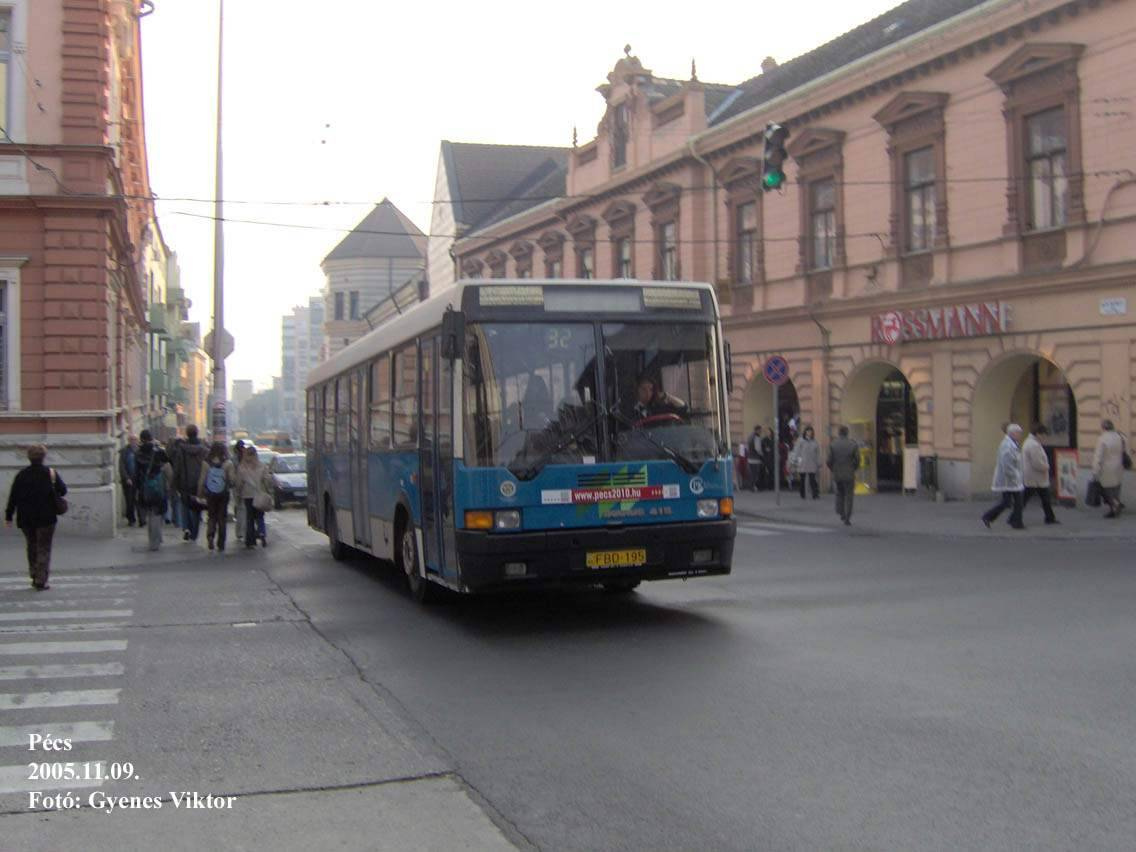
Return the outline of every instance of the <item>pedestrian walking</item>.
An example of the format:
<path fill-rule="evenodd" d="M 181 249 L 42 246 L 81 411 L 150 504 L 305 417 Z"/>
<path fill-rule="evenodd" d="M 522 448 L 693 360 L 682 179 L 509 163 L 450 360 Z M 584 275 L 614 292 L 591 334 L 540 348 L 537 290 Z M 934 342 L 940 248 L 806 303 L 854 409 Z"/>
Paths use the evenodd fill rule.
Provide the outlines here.
<path fill-rule="evenodd" d="M 37 444 L 27 450 L 29 465 L 18 472 L 14 478 L 10 490 L 5 515 L 5 525 L 11 528 L 15 516 L 17 525 L 25 537 L 28 568 L 32 587 L 38 591 L 48 590 L 52 544 L 58 516 L 67 510 L 65 498 L 67 488 L 61 476 L 53 469 L 46 467 L 44 463 L 47 452 L 45 445 Z"/>
<path fill-rule="evenodd" d="M 735 487 L 739 490 L 748 488 L 750 475 L 748 459 L 747 441 L 742 441 L 738 446 L 735 462 L 736 482 Z"/>
<path fill-rule="evenodd" d="M 1025 529 L 1022 518 L 1024 483 L 1021 445 L 1023 433 L 1022 427 L 1015 423 L 1007 424 L 1004 437 L 999 447 L 992 485 L 992 490 L 1001 494 L 999 501 L 982 515 L 982 521 L 987 528 L 1007 508 L 1012 509 L 1008 524 L 1015 529 Z"/>
<path fill-rule="evenodd" d="M 237 478 L 239 485 L 241 498 L 245 506 L 246 522 L 244 541 L 246 548 L 254 548 L 258 538 L 263 547 L 267 547 L 265 515 L 273 506 L 273 477 L 267 466 L 260 462 L 255 447 L 245 447 L 241 463 L 237 469 Z"/>
<path fill-rule="evenodd" d="M 1120 501 L 1120 489 L 1122 480 L 1126 450 L 1124 439 L 1116 430 L 1112 421 L 1107 419 L 1102 422 L 1102 432 L 1095 447 L 1092 466 L 1093 477 L 1100 486 L 1101 498 L 1108 508 L 1104 518 L 1116 518 L 1124 506 Z"/>
<path fill-rule="evenodd" d="M 136 501 L 135 479 L 136 475 L 136 460 L 138 448 L 138 438 L 132 434 L 128 434 L 126 445 L 120 449 L 118 456 L 118 470 L 120 485 L 122 489 L 124 516 L 128 526 L 132 526 L 136 519 L 135 505 Z M 139 515 L 137 520 L 140 527 L 143 523 L 142 519 Z"/>
<path fill-rule="evenodd" d="M 172 477 L 173 463 L 178 457 L 184 439 L 180 436 L 175 436 L 166 442 L 165 451 L 171 467 L 169 494 L 167 495 L 166 508 L 164 515 L 165 522 L 180 529 L 183 529 L 183 522 L 181 501 L 177 499 L 167 499 L 175 496 L 172 484 Z"/>
<path fill-rule="evenodd" d="M 140 435 L 141 442 L 136 459 L 136 481 L 137 509 L 145 516 L 148 532 L 149 550 L 156 551 L 161 547 L 163 536 L 163 520 L 169 508 L 172 474 L 169 456 L 163 447 L 154 440 L 149 430 L 143 430 Z"/>
<path fill-rule="evenodd" d="M 1024 480 L 1023 510 L 1033 495 L 1037 495 L 1041 502 L 1046 524 L 1052 525 L 1061 523 L 1056 517 L 1052 506 L 1050 490 L 1051 477 L 1049 459 L 1038 437 L 1049 433 L 1047 428 L 1042 424 L 1036 422 L 1031 425 L 1030 433 L 1022 445 L 1023 476 Z"/>
<path fill-rule="evenodd" d="M 802 499 L 806 499 L 806 483 L 810 486 L 813 499 L 819 499 L 819 489 L 818 476 L 820 464 L 820 446 L 815 437 L 815 432 L 812 426 L 805 426 L 803 433 L 797 440 L 791 452 L 791 465 L 800 479 L 799 492 Z"/>
<path fill-rule="evenodd" d="M 205 501 L 208 513 L 206 536 L 208 550 L 213 550 L 215 541 L 217 551 L 224 552 L 226 543 L 228 507 L 231 491 L 236 482 L 236 469 L 229 457 L 225 444 L 221 442 L 214 442 L 211 447 L 200 472 L 197 490 L 198 497 Z"/>
<path fill-rule="evenodd" d="M 830 444 L 827 459 L 827 466 L 832 473 L 836 495 L 836 511 L 845 525 L 850 525 L 852 512 L 855 486 L 855 476 L 860 463 L 860 456 L 858 444 L 849 437 L 848 427 L 841 425 L 838 430 L 838 438 Z"/>
<path fill-rule="evenodd" d="M 774 434 L 771 426 L 768 433 L 762 433 L 760 440 L 760 452 L 761 452 L 764 487 L 770 490 L 774 488 L 774 476 L 780 474 L 774 471 Z"/>
<path fill-rule="evenodd" d="M 764 460 L 762 450 L 762 437 L 760 425 L 755 425 L 753 431 L 747 440 L 747 464 L 750 474 L 750 480 L 749 487 L 754 491 L 760 491 L 764 485 Z"/>
<path fill-rule="evenodd" d="M 183 541 L 196 541 L 200 530 L 201 509 L 197 502 L 200 476 L 208 450 L 200 440 L 198 427 L 190 423 L 186 428 L 186 440 L 179 446 L 177 454 L 173 459 L 174 487 L 180 503 L 183 534 Z"/>
<path fill-rule="evenodd" d="M 239 476 L 234 491 L 234 522 L 235 538 L 243 543 L 247 521 L 244 501 L 240 492 Z M 238 440 L 234 447 L 234 465 L 238 472 L 245 453 L 246 445 L 243 440 Z"/>

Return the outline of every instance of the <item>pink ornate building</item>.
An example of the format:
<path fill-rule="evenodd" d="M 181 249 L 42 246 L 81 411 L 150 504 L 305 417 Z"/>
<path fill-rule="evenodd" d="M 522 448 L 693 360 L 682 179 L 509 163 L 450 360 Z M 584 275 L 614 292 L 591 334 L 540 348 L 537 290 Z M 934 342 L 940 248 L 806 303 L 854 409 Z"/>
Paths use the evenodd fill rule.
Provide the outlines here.
<path fill-rule="evenodd" d="M 1002 423 L 1042 421 L 1051 431 L 1045 439 L 1070 476 L 1083 478 L 1090 453 L 1060 451 L 1092 449 L 1105 416 L 1127 433 L 1134 418 L 1136 260 L 1136 123 L 1130 82 L 1136 70 L 1131 32 L 1136 6 L 1132 0 L 911 0 L 811 52 L 780 65 L 767 58 L 758 76 L 734 86 L 658 78 L 628 51 L 599 88 L 607 107 L 594 139 L 575 146 L 568 160 L 565 192 L 462 236 L 455 249 L 462 274 L 507 277 L 541 276 L 709 279 L 717 285 L 734 358 L 733 430 L 735 443 L 757 423 L 772 425 L 772 393 L 759 368 L 775 352 L 790 360 L 792 380 L 782 394 L 781 424 L 794 414 L 823 436 L 846 423 L 870 450 L 866 485 L 896 489 L 916 473 L 916 455 L 937 457 L 938 489 L 953 497 L 987 491 Z M 787 182 L 780 192 L 761 190 L 763 131 L 769 121 L 789 128 Z"/>
<path fill-rule="evenodd" d="M 0 0 L 0 60 L 6 85 L 0 89 L 0 233 L 0 489 L 5 492 L 13 472 L 24 464 L 27 444 L 42 441 L 69 484 L 71 509 L 62 522 L 74 531 L 109 535 L 115 524 L 115 451 L 125 430 L 140 425 L 146 409 L 146 297 L 142 251 L 152 214 L 143 126 L 138 3 L 111 0 Z"/>

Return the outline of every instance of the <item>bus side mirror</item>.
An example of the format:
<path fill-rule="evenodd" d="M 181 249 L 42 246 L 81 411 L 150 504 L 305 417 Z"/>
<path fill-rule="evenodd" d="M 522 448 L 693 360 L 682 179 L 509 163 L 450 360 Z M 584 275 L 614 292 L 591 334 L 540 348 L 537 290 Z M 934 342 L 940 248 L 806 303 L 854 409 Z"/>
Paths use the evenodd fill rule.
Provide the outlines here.
<path fill-rule="evenodd" d="M 464 323 L 464 316 L 461 312 L 450 309 L 445 312 L 443 316 L 441 345 L 443 357 L 452 362 L 458 358 L 461 353 L 461 343 L 465 338 Z"/>
<path fill-rule="evenodd" d="M 726 381 L 727 391 L 732 393 L 734 389 L 732 363 L 732 358 L 730 342 L 726 341 L 724 346 L 724 350 L 726 377 Z"/>

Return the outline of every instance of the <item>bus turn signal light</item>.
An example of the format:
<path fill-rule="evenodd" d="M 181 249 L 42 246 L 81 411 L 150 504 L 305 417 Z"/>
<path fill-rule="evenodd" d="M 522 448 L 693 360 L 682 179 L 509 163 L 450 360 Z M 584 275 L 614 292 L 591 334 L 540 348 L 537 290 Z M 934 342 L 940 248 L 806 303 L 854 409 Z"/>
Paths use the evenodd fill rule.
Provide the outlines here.
<path fill-rule="evenodd" d="M 494 524 L 493 515 L 491 511 L 465 511 L 465 528 L 476 530 L 491 530 Z"/>
<path fill-rule="evenodd" d="M 720 515 L 723 517 L 731 517 L 734 509 L 733 498 L 720 498 Z"/>

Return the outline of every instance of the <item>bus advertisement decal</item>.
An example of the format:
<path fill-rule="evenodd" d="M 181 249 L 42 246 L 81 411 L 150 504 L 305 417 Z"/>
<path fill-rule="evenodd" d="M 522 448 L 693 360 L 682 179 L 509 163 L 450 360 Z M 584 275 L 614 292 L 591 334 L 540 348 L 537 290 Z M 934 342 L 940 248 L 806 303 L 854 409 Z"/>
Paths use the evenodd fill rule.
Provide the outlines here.
<path fill-rule="evenodd" d="M 680 495 L 680 486 L 676 484 L 647 486 L 622 486 L 599 488 L 554 489 L 541 491 L 541 502 L 545 505 L 591 504 L 621 502 L 635 502 L 647 500 L 663 500 L 678 499 Z"/>

